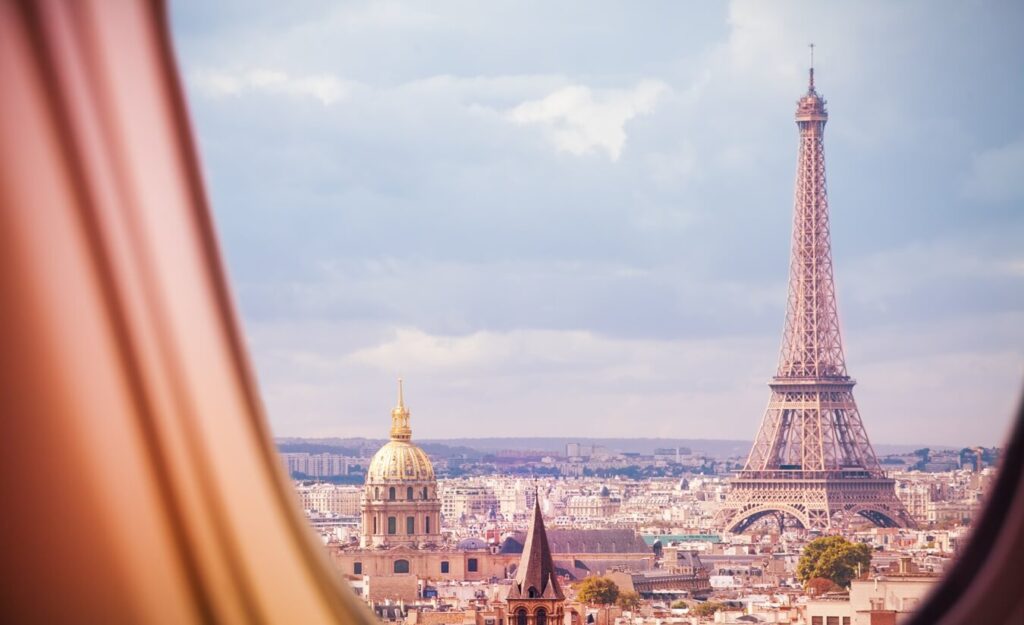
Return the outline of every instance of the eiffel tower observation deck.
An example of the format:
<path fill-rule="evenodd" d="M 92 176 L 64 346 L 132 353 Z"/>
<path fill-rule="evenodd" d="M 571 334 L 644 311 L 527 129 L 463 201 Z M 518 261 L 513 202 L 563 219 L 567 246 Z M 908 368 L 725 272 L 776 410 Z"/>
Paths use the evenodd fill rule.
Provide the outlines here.
<path fill-rule="evenodd" d="M 794 521 L 805 528 L 828 531 L 860 516 L 883 527 L 906 527 L 916 525 L 895 494 L 895 483 L 881 469 L 864 427 L 852 393 L 855 381 L 848 375 L 840 331 L 832 261 L 825 170 L 823 133 L 828 117 L 825 100 L 815 91 L 813 59 L 807 93 L 797 101 L 796 120 L 799 131 L 799 143 L 787 312 L 778 369 L 770 384 L 771 396 L 759 430 L 743 470 L 731 480 L 731 489 L 717 519 L 720 528 L 741 533 L 765 517 L 778 521 L 780 528 Z"/>

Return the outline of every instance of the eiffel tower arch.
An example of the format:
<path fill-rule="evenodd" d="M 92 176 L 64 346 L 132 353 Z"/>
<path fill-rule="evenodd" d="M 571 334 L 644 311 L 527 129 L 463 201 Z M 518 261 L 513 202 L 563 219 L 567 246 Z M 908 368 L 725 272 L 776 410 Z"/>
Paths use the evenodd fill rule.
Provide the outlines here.
<path fill-rule="evenodd" d="M 814 90 L 814 68 L 810 69 L 808 93 L 797 101 L 796 119 L 800 139 L 795 192 L 793 231 L 786 319 L 778 369 L 770 384 L 771 395 L 758 433 L 743 469 L 731 481 L 730 490 L 716 520 L 719 528 L 741 533 L 763 518 L 775 519 L 782 526 L 788 519 L 807 529 L 828 530 L 858 515 L 882 527 L 913 527 L 916 523 L 896 496 L 894 480 L 886 476 L 878 462 L 857 408 L 852 391 L 855 382 L 847 372 L 840 330 L 833 272 L 825 173 L 823 133 L 828 116 L 824 99 Z"/>

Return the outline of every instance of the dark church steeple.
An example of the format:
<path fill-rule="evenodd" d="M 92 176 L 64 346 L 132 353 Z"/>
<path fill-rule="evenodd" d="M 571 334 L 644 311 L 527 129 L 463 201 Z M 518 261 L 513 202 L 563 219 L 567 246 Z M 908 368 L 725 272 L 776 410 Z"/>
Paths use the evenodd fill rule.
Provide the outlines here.
<path fill-rule="evenodd" d="M 535 497 L 535 503 L 532 522 L 527 535 L 522 556 L 511 587 L 506 599 L 508 606 L 508 625 L 554 625 L 562 623 L 564 618 L 563 604 L 565 596 L 559 584 L 549 544 L 547 538 L 540 506 L 539 497 Z"/>
<path fill-rule="evenodd" d="M 564 595 L 558 582 L 540 508 L 539 498 L 535 498 L 533 518 L 526 539 L 523 552 L 510 593 L 508 598 L 540 598 L 564 600 Z"/>

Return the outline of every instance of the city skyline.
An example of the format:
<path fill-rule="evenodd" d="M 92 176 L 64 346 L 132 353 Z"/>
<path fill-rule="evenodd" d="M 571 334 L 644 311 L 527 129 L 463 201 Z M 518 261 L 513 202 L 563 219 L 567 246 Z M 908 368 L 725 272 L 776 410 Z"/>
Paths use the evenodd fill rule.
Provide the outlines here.
<path fill-rule="evenodd" d="M 790 110 L 804 83 L 807 41 L 817 41 L 818 84 L 833 113 L 828 146 L 837 284 L 844 337 L 864 422 L 877 443 L 958 444 L 963 418 L 972 420 L 979 444 L 1001 444 L 1024 370 L 1020 241 L 1024 126 L 1015 115 L 1024 95 L 1009 77 L 1022 44 L 1013 38 L 1012 22 L 950 5 L 941 13 L 922 3 L 895 8 L 880 4 L 829 10 L 734 3 L 728 7 L 635 11 L 608 20 L 609 7 L 566 24 L 546 25 L 540 8 L 507 11 L 503 21 L 451 3 L 428 11 L 386 3 L 330 8 L 313 3 L 300 18 L 274 10 L 173 3 L 177 45 L 224 250 L 275 436 L 384 436 L 396 376 L 409 382 L 408 403 L 426 437 L 501 436 L 524 430 L 570 435 L 750 439 L 756 432 L 783 322 L 795 148 Z M 976 93 L 983 93 L 986 116 L 977 116 Z"/>

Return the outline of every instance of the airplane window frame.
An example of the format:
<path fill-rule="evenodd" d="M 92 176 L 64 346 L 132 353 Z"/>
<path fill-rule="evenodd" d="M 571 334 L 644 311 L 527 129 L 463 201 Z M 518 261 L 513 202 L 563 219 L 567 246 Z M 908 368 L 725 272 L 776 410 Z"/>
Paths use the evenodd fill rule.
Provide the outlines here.
<path fill-rule="evenodd" d="M 167 5 L 161 0 L 142 2 L 0 0 L 0 129 L 0 255 L 1 337 L 28 358 L 0 367 L 0 398 L 6 413 L 41 417 L 12 420 L 33 438 L 3 437 L 4 452 L 27 440 L 48 441 L 60 466 L 74 476 L 84 499 L 79 523 L 102 530 L 91 535 L 96 558 L 87 569 L 48 566 L 67 559 L 48 513 L 60 498 L 52 491 L 27 488 L 16 466 L 0 473 L 5 509 L 21 511 L 17 536 L 39 547 L 29 550 L 5 535 L 0 574 L 19 583 L 20 594 L 0 594 L 0 613 L 14 621 L 38 621 L 38 615 L 77 612 L 79 618 L 102 615 L 112 622 L 141 622 L 163 615 L 170 589 L 193 602 L 179 610 L 192 614 L 194 621 L 278 622 L 291 619 L 313 622 L 375 622 L 367 607 L 342 583 L 305 523 L 274 449 L 234 307 L 215 233 L 171 39 Z M 995 482 L 964 551 L 907 624 L 1011 623 L 1024 617 L 1024 593 L 1019 593 L 1019 563 L 1024 561 L 1024 401 L 1020 403 Z M 139 533 L 121 532 L 115 489 L 149 488 L 134 510 L 159 521 L 160 554 L 148 562 L 182 574 L 157 586 L 131 553 Z M 119 450 L 138 461 L 140 472 L 127 478 L 102 464 L 110 442 L 89 434 L 96 423 L 111 424 L 117 416 L 135 420 L 136 448 Z M 126 398 L 119 413 L 104 413 L 72 393 L 101 373 L 122 377 Z M 225 388 L 227 410 L 215 411 L 184 371 L 211 367 L 210 353 L 236 388 Z M 234 454 L 259 470 L 231 473 L 237 493 L 250 507 L 242 514 L 219 501 L 217 453 Z M 126 159 L 127 147 L 139 147 L 138 120 L 144 118 L 153 162 L 172 162 L 173 169 L 154 177 L 150 161 Z M 168 180 L 176 181 L 174 231 L 153 232 L 152 210 L 167 207 Z M 275 585 L 253 562 L 276 563 L 302 573 Z M 74 312 L 55 294 L 61 284 L 93 296 Z M 190 323 L 218 339 L 193 350 L 181 328 Z M 160 412 L 165 388 L 179 391 L 191 410 Z M 89 313 L 106 323 L 104 336 L 74 336 Z M 214 418 L 237 424 L 244 437 L 229 438 L 216 428 L 201 429 Z M 77 349 L 117 365 L 109 371 L 87 370 Z M 184 308 L 158 308 L 171 288 L 194 318 L 176 319 Z M 55 266 L 51 255 L 80 253 L 84 265 Z M 166 279 L 134 282 L 135 263 Z M 66 236 L 75 248 L 52 249 L 49 234 Z M 158 254 L 182 259 L 178 266 L 153 268 Z M 77 347 L 54 348 L 69 336 Z M 35 166 L 33 175 L 18 177 L 6 170 L 22 172 Z M 243 548 L 230 542 L 240 535 L 249 538 Z M 184 276 L 201 278 L 181 287 Z M 102 230 L 112 223 L 117 236 Z M 5 452 L 2 462 L 19 457 Z"/>

